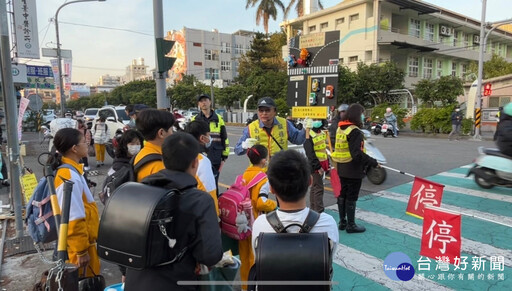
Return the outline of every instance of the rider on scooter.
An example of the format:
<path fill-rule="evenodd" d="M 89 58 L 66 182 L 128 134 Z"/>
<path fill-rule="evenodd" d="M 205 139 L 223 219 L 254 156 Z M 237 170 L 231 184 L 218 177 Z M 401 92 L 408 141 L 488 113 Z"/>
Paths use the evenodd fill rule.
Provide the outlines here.
<path fill-rule="evenodd" d="M 500 116 L 500 121 L 498 124 L 496 135 L 496 144 L 500 151 L 504 154 L 512 157 L 512 102 L 510 102 L 503 107 L 503 111 Z"/>

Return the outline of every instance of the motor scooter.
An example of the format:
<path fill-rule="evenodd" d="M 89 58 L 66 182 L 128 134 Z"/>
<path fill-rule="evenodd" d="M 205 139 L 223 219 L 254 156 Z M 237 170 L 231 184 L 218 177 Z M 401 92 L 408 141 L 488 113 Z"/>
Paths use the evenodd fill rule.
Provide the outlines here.
<path fill-rule="evenodd" d="M 370 131 L 363 129 L 362 131 L 365 137 L 365 141 L 364 145 L 365 145 L 366 154 L 377 160 L 378 163 L 382 164 L 386 164 L 387 160 L 377 147 L 373 144 L 374 140 L 371 139 L 371 135 Z M 367 177 L 370 182 L 376 185 L 382 184 L 385 180 L 387 176 L 387 173 L 385 169 L 381 167 L 368 167 L 366 170 Z"/>
<path fill-rule="evenodd" d="M 374 135 L 379 135 L 382 131 L 382 121 L 380 122 L 372 122 L 370 130 Z M 376 120 L 377 119 L 380 117 L 376 116 Z"/>
<path fill-rule="evenodd" d="M 497 149 L 493 148 L 478 147 L 479 156 L 474 160 L 475 166 L 470 169 L 466 176 L 473 174 L 476 184 L 485 189 L 490 189 L 496 186 L 502 186 L 512 188 L 512 156 L 509 156 L 502 153 Z"/>
<path fill-rule="evenodd" d="M 393 125 L 388 123 L 385 120 L 382 125 L 381 131 L 384 137 L 390 136 L 394 136 L 394 127 Z M 397 136 L 399 131 L 397 128 Z"/>

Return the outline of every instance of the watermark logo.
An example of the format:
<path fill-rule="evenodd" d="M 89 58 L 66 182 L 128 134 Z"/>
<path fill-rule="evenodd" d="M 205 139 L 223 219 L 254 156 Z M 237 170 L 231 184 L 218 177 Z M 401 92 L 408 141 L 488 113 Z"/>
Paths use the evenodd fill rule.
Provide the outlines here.
<path fill-rule="evenodd" d="M 386 257 L 384 261 L 383 268 L 386 275 L 391 279 L 395 281 L 407 281 L 411 280 L 414 276 L 415 272 L 411 259 L 404 253 L 400 252 L 393 252 Z"/>

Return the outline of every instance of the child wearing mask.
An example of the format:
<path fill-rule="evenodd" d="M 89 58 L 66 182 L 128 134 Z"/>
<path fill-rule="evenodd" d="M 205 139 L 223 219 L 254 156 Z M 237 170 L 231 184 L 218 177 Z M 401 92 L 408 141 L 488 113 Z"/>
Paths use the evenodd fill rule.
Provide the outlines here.
<path fill-rule="evenodd" d="M 105 124 L 106 118 L 103 116 L 99 118 L 92 131 L 94 137 L 96 154 L 96 161 L 97 159 L 96 166 L 99 167 L 104 165 L 105 154 L 106 148 L 106 144 L 109 139 L 108 127 L 106 123 Z"/>

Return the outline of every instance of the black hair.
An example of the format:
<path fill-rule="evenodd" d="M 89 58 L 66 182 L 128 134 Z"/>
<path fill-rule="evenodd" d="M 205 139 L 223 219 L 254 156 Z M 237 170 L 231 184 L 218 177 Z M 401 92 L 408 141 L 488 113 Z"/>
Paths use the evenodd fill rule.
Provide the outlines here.
<path fill-rule="evenodd" d="M 254 146 L 248 149 L 247 151 L 247 155 L 251 163 L 251 164 L 256 165 L 260 163 L 263 159 L 267 159 L 268 157 L 268 152 L 267 148 L 262 145 L 254 145 Z"/>
<path fill-rule="evenodd" d="M 208 123 L 203 120 L 199 120 L 197 119 L 187 124 L 184 131 L 190 134 L 198 141 L 201 135 L 205 135 L 210 131 Z"/>
<path fill-rule="evenodd" d="M 310 168 L 306 159 L 302 154 L 294 150 L 284 150 L 286 151 L 281 151 L 272 156 L 268 169 L 267 174 L 270 184 L 275 191 L 279 199 L 286 202 L 296 202 L 304 198 L 308 190 L 310 179 Z"/>
<path fill-rule="evenodd" d="M 116 146 L 115 156 L 118 158 L 128 158 L 128 143 L 132 142 L 135 139 L 139 139 L 142 149 L 143 145 L 144 139 L 141 133 L 140 134 L 137 130 L 131 129 L 125 132 L 117 138 L 117 148 Z"/>
<path fill-rule="evenodd" d="M 127 105 L 125 108 L 125 112 L 126 111 L 129 113 L 133 112 L 134 108 L 134 105 L 130 104 L 131 105 Z"/>
<path fill-rule="evenodd" d="M 53 150 L 48 159 L 47 163 L 52 165 L 53 170 L 55 170 L 62 164 L 61 160 L 63 155 L 67 152 L 74 146 L 79 144 L 82 137 L 84 136 L 83 133 L 76 129 L 72 128 L 61 128 L 55 135 L 53 141 L 53 145 L 56 152 Z"/>
<path fill-rule="evenodd" d="M 105 122 L 106 121 L 106 117 L 103 115 L 102 114 L 99 118 L 100 123 L 101 122 Z"/>
<path fill-rule="evenodd" d="M 170 127 L 172 127 L 175 121 L 174 115 L 168 111 L 153 109 L 147 109 L 140 111 L 137 115 L 136 127 L 143 136 L 145 140 L 150 141 L 155 139 L 159 130 L 163 129 L 167 131 Z"/>
<path fill-rule="evenodd" d="M 163 162 L 166 169 L 182 172 L 184 172 L 190 167 L 192 163 L 197 157 L 200 151 L 200 146 L 198 141 L 194 137 L 187 133 L 181 132 L 177 132 L 165 138 L 162 147 L 162 152 Z"/>
<path fill-rule="evenodd" d="M 363 106 L 359 104 L 355 103 L 350 105 L 345 114 L 345 115 L 342 120 L 344 121 L 348 121 L 359 127 L 363 127 L 362 126 L 361 114 L 363 114 L 365 110 Z"/>

